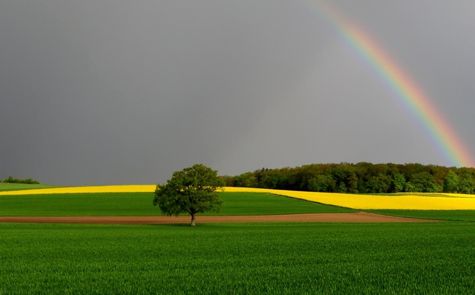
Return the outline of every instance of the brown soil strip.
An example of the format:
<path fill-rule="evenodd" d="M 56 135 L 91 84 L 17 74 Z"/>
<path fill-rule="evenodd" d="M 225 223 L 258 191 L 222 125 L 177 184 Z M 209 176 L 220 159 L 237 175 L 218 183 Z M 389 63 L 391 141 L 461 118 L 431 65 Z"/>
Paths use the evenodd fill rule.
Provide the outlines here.
<path fill-rule="evenodd" d="M 331 222 L 354 223 L 377 223 L 400 222 L 435 222 L 435 220 L 430 220 L 410 218 L 387 216 L 363 212 L 356 213 L 327 213 L 305 214 L 277 215 L 236 216 L 197 216 L 197 223 L 232 223 L 277 222 Z M 0 217 L 0 222 L 21 223 L 67 223 L 90 224 L 185 224 L 191 222 L 188 216 L 171 217 L 165 216 L 71 216 L 69 217 Z"/>

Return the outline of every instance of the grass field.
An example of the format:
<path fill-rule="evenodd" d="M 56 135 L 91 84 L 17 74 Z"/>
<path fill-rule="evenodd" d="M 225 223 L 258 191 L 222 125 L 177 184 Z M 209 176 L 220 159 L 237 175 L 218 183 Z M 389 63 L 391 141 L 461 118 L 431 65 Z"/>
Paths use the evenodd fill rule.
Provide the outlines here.
<path fill-rule="evenodd" d="M 186 226 L 112 226 L 0 224 L 0 294 L 9 294 L 26 290 L 30 293 L 53 294 L 109 294 L 126 293 L 131 294 L 152 293 L 173 294 L 182 293 L 286 294 L 340 293 L 345 294 L 469 294 L 475 290 L 475 223 L 447 223 L 433 224 L 226 224 L 204 225 L 194 228 Z"/>
<path fill-rule="evenodd" d="M 8 191 L 23 190 L 34 189 L 47 188 L 52 186 L 41 184 L 25 184 L 7 183 L 0 183 L 0 191 Z"/>
<path fill-rule="evenodd" d="M 400 216 L 454 220 L 449 222 L 431 223 L 356 224 L 320 223 L 200 224 L 196 229 L 185 225 L 77 225 L 55 224 L 16 224 L 0 223 L 0 294 L 30 293 L 49 294 L 142 294 L 150 293 L 171 294 L 223 293 L 244 294 L 336 294 L 470 294 L 475 288 L 475 211 L 431 210 L 370 210 L 375 213 Z M 91 193 L 82 193 L 0 196 L 0 216 L 94 216 L 159 215 L 159 209 L 152 205 L 153 194 L 149 192 L 122 193 Z M 353 212 L 354 210 L 265 193 L 247 192 L 220 192 L 223 202 L 222 211 L 210 215 L 249 215 L 330 212 Z M 117 187 L 118 192 L 131 188 Z M 359 196 L 349 195 L 344 198 L 354 198 Z M 89 187 L 80 190 L 95 190 Z"/>
<path fill-rule="evenodd" d="M 416 193 L 394 194 L 355 194 L 314 192 L 281 190 L 253 188 L 231 187 L 226 187 L 223 191 L 228 192 L 266 193 L 271 194 L 281 195 L 293 198 L 330 205 L 363 210 L 376 210 L 380 209 L 403 210 L 475 210 L 475 195 L 447 194 L 426 194 Z M 40 189 L 28 191 L 4 192 L 0 192 L 0 196 L 5 195 L 9 195 L 42 194 L 46 195 L 76 193 L 105 193 L 148 192 L 152 193 L 156 187 L 155 185 L 113 185 L 111 186 L 97 186 L 65 187 L 46 189 Z"/>
<path fill-rule="evenodd" d="M 393 216 L 410 217 L 428 219 L 434 219 L 454 221 L 466 221 L 475 222 L 475 210 L 371 210 L 367 212 L 370 212 Z"/>
<path fill-rule="evenodd" d="M 160 215 L 159 208 L 152 205 L 153 193 L 90 193 L 88 194 L 65 194 L 41 195 L 0 196 L 0 216 L 123 216 L 127 215 L 132 216 Z M 219 193 L 223 201 L 223 206 L 219 212 L 210 212 L 206 215 L 252 215 L 275 214 L 308 213 L 322 213 L 353 212 L 354 210 L 345 208 L 323 205 L 306 201 L 263 193 Z"/>

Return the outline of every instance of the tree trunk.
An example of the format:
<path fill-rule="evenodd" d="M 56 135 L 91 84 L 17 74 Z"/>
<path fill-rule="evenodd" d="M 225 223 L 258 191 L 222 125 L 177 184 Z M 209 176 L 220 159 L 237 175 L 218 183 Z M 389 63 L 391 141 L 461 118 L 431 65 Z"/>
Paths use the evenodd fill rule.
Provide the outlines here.
<path fill-rule="evenodd" d="M 194 213 L 192 214 L 191 215 L 191 224 L 189 225 L 193 226 L 196 226 L 196 218 Z"/>

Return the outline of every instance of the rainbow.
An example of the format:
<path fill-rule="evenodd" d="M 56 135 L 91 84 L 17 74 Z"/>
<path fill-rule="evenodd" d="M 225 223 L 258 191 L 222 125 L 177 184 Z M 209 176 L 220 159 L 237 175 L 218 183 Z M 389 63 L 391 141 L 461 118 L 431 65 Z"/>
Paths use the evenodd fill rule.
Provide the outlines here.
<path fill-rule="evenodd" d="M 382 47 L 365 32 L 355 24 L 351 22 L 339 12 L 336 8 L 321 0 L 307 0 L 317 5 L 317 9 L 320 14 L 335 27 L 341 37 L 345 40 L 347 44 L 369 63 L 372 68 L 385 82 L 392 89 L 396 92 L 397 96 L 429 132 L 434 143 L 444 154 L 451 163 L 456 166 L 464 166 L 469 167 L 474 166 L 474 162 L 469 151 L 448 122 L 447 122 L 431 100 L 406 72 L 404 72 Z"/>

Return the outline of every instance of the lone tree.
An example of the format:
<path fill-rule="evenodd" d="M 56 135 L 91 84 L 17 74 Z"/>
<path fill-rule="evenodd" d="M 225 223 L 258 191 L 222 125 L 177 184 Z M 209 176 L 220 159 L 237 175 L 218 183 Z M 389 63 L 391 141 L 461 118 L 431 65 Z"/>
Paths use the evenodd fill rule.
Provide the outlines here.
<path fill-rule="evenodd" d="M 159 206 L 160 210 L 165 214 L 170 215 L 177 215 L 181 213 L 188 213 L 191 217 L 191 226 L 196 226 L 196 214 L 208 211 L 218 211 L 222 202 L 215 190 L 224 187 L 224 181 L 218 176 L 216 171 L 202 164 L 196 164 L 191 167 L 175 172 L 165 185 L 157 185 L 153 202 L 155 206 Z"/>

